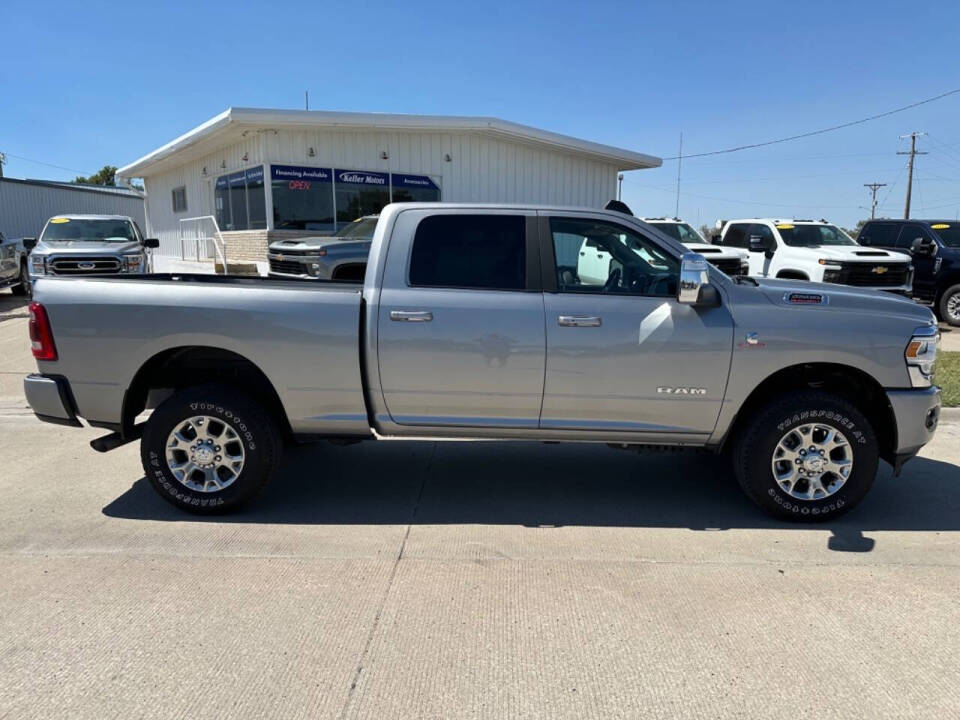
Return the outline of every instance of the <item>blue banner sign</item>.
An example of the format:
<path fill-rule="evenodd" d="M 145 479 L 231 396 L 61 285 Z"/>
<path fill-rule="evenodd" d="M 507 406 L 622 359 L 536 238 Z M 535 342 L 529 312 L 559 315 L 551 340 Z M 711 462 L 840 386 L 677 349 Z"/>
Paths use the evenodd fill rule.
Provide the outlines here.
<path fill-rule="evenodd" d="M 301 166 L 277 165 L 271 165 L 271 176 L 272 180 L 289 180 L 323 182 L 332 182 L 332 171 L 328 168 L 324 168 Z"/>
<path fill-rule="evenodd" d="M 439 188 L 429 176 L 392 173 L 392 184 L 394 188 L 419 188 L 424 189 L 439 190 Z"/>
<path fill-rule="evenodd" d="M 337 184 L 338 183 L 379 186 L 385 188 L 389 187 L 389 177 L 386 173 L 346 170 L 335 170 Z"/>
<path fill-rule="evenodd" d="M 262 165 L 245 170 L 245 174 L 247 182 L 250 183 L 262 182 L 264 178 L 264 170 Z"/>

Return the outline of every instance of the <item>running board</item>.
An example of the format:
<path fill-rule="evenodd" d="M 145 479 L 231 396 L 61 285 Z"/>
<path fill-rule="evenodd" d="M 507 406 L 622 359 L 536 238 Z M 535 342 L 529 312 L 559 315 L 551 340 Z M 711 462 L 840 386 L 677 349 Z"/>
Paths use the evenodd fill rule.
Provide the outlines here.
<path fill-rule="evenodd" d="M 105 453 L 141 438 L 146 423 L 141 423 L 134 426 L 129 434 L 125 437 L 118 432 L 114 432 L 96 439 L 90 441 L 90 445 L 93 450 L 101 453 Z"/>

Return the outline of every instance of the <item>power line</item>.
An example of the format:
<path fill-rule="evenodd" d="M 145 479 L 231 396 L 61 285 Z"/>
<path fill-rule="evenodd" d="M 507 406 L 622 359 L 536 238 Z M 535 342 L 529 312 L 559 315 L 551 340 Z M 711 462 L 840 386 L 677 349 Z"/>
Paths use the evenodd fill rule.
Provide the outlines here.
<path fill-rule="evenodd" d="M 16 158 L 20 160 L 35 164 L 41 165 L 62 170 L 64 170 L 82 175 L 92 174 L 84 171 L 81 171 L 74 168 L 69 168 L 40 161 L 10 153 L 5 153 L 6 157 Z"/>
<path fill-rule="evenodd" d="M 953 95 L 960 93 L 960 87 L 926 99 L 891 110 L 853 121 L 833 126 L 773 140 L 743 145 L 725 149 L 693 154 L 689 154 L 682 156 L 686 159 L 724 154 L 773 145 L 818 135 L 858 125 L 895 114 Z M 665 161 L 678 160 L 679 156 L 662 158 Z"/>

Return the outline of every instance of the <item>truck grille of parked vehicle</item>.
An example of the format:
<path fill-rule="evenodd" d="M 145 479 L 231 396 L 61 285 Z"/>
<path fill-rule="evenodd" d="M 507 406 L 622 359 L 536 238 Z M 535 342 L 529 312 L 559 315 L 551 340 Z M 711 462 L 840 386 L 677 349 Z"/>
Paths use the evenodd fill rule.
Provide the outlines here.
<path fill-rule="evenodd" d="M 894 264 L 872 263 L 840 263 L 841 270 L 838 282 L 846 285 L 870 287 L 898 287 L 909 284 L 910 266 L 903 263 Z"/>
<path fill-rule="evenodd" d="M 122 268 L 122 261 L 116 257 L 93 256 L 89 257 L 54 257 L 48 261 L 49 273 L 56 275 L 101 274 L 111 274 L 120 273 Z"/>
<path fill-rule="evenodd" d="M 739 258 L 725 259 L 711 259 L 708 255 L 707 257 L 708 261 L 728 276 L 734 277 L 743 274 L 742 263 Z"/>
<path fill-rule="evenodd" d="M 279 259 L 275 257 L 269 257 L 269 263 L 270 271 L 278 273 L 291 274 L 307 274 L 307 268 L 305 264 L 299 261 L 286 259 Z"/>

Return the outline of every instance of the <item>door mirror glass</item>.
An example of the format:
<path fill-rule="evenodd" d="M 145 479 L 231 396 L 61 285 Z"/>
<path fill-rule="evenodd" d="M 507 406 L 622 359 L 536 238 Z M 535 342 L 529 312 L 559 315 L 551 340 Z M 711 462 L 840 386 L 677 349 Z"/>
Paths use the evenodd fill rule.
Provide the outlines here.
<path fill-rule="evenodd" d="M 684 253 L 681 259 L 681 265 L 679 287 L 677 299 L 681 303 L 697 306 L 712 305 L 719 305 L 719 296 L 715 288 L 711 286 L 709 281 L 708 262 L 702 255 L 695 253 Z"/>
<path fill-rule="evenodd" d="M 23 247 L 28 251 L 32 250 L 36 247 L 37 243 L 37 238 L 23 238 L 22 243 Z"/>
<path fill-rule="evenodd" d="M 148 238 L 141 241 L 144 248 L 151 249 L 155 249 L 159 248 L 159 239 L 155 238 Z"/>

